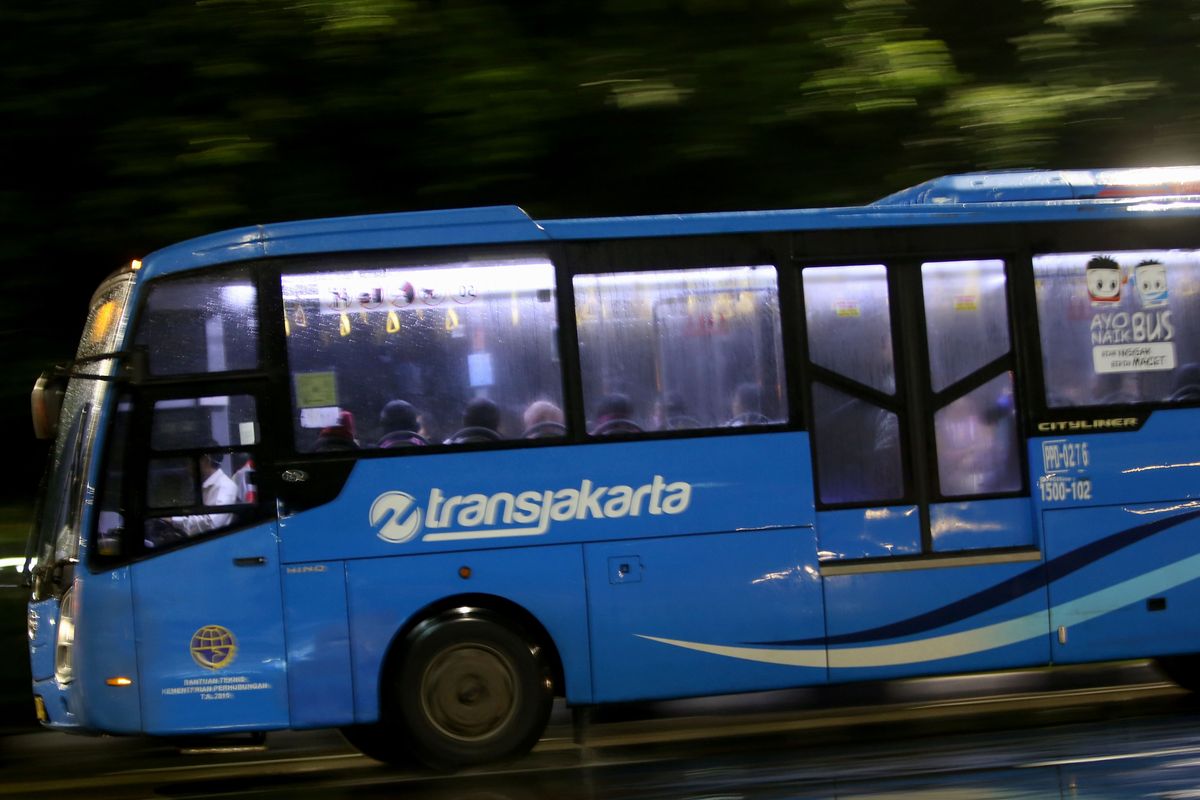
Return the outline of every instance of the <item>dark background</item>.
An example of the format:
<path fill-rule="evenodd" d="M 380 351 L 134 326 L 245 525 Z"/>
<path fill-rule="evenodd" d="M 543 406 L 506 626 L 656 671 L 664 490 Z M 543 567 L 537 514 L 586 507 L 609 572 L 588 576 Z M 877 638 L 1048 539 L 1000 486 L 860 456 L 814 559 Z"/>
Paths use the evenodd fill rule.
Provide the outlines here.
<path fill-rule="evenodd" d="M 513 203 L 537 218 L 858 204 L 939 174 L 985 168 L 1146 166 L 1200 162 L 1199 1 L 1123 2 L 1116 0 L 534 0 L 193 0 L 189 1 L 6 0 L 0 7 L 0 341 L 6 358 L 0 388 L 10 472 L 0 503 L 28 507 L 47 446 L 32 439 L 27 393 L 43 365 L 71 357 L 91 291 L 118 264 L 178 240 L 228 227 L 309 217 Z"/>

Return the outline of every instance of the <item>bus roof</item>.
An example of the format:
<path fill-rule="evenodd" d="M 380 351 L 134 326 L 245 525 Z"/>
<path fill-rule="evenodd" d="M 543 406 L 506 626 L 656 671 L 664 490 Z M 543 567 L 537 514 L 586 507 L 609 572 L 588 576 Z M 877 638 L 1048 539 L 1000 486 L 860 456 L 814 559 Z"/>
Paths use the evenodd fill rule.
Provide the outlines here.
<path fill-rule="evenodd" d="M 783 231 L 1079 220 L 1084 214 L 1089 218 L 1116 218 L 1156 214 L 1192 216 L 1200 213 L 1200 166 L 1137 169 L 979 172 L 941 177 L 894 193 L 867 206 L 832 208 L 569 219 L 535 221 L 516 205 L 449 210 L 391 213 L 269 224 L 224 231 L 172 245 L 143 258 L 142 278 L 245 259 L 358 250 L 593 239 L 605 239 Z"/>

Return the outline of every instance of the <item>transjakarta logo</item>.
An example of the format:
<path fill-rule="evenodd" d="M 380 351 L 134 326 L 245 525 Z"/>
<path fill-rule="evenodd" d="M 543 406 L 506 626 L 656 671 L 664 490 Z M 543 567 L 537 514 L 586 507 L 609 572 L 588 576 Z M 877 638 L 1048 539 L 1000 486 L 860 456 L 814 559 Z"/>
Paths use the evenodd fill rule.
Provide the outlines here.
<path fill-rule="evenodd" d="M 383 493 L 374 500 L 369 513 L 370 523 L 382 540 L 395 543 L 407 542 L 426 529 L 423 541 L 448 541 L 546 534 L 553 522 L 593 519 L 617 519 L 640 516 L 645 511 L 648 515 L 681 514 L 689 508 L 693 486 L 685 482 L 667 483 L 661 475 L 655 475 L 650 483 L 635 487 L 626 485 L 598 486 L 585 479 L 578 488 L 510 493 L 453 495 L 447 497 L 440 488 L 433 488 L 423 508 L 411 494 L 395 491 Z"/>

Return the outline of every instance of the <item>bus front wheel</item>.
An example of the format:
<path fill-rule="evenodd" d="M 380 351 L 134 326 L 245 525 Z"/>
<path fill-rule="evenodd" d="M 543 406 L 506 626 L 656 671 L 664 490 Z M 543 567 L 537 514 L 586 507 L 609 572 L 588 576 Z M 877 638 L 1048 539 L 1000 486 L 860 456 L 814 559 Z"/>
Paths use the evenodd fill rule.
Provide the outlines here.
<path fill-rule="evenodd" d="M 539 647 L 514 629 L 487 617 L 454 615 L 419 626 L 410 636 L 396 685 L 396 707 L 414 755 L 434 768 L 453 769 L 521 755 L 530 750 L 545 729 L 553 701 L 553 684 L 550 670 Z"/>

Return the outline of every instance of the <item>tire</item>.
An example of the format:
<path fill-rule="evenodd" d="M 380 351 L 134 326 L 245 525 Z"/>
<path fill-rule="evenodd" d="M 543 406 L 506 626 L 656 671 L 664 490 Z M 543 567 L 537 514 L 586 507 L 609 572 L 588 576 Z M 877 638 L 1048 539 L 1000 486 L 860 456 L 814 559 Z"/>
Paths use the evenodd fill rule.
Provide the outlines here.
<path fill-rule="evenodd" d="M 1200 691 L 1200 655 L 1181 655 L 1177 656 L 1161 657 L 1156 660 L 1157 666 L 1167 677 L 1181 687 L 1193 692 Z"/>
<path fill-rule="evenodd" d="M 455 769 L 522 755 L 530 750 L 545 729 L 553 701 L 553 683 L 541 649 L 513 629 L 492 619 L 468 616 L 439 619 L 418 627 L 408 639 L 406 654 L 399 666 L 398 680 L 393 683 L 395 712 L 414 756 L 435 769 Z"/>

